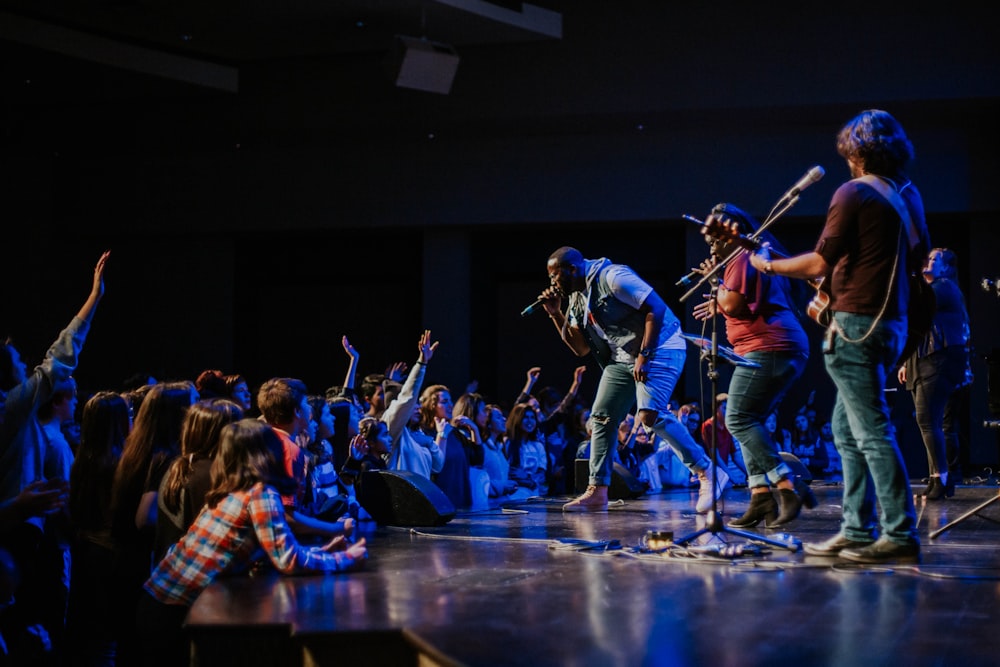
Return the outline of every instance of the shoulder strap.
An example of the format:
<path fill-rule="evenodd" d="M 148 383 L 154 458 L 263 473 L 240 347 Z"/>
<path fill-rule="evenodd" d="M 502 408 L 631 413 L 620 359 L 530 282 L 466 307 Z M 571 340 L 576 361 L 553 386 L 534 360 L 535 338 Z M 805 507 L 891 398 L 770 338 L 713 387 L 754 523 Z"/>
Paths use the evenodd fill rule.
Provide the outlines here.
<path fill-rule="evenodd" d="M 917 246 L 920 240 L 918 232 L 913 224 L 910 214 L 905 204 L 897 191 L 891 187 L 882 179 L 872 174 L 866 174 L 854 180 L 862 182 L 870 186 L 892 205 L 900 217 L 904 224 L 909 238 L 909 246 L 911 249 Z"/>

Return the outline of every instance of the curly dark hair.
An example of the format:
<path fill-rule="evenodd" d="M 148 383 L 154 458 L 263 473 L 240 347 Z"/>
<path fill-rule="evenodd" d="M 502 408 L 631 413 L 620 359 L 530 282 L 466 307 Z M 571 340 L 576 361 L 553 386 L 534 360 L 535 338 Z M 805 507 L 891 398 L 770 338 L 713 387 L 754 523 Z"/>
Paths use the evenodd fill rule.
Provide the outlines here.
<path fill-rule="evenodd" d="M 862 112 L 845 124 L 838 134 L 836 143 L 838 154 L 847 160 L 859 163 L 865 172 L 892 178 L 904 175 L 906 166 L 914 157 L 914 149 L 900 123 L 886 111 L 875 109 L 869 109 Z"/>

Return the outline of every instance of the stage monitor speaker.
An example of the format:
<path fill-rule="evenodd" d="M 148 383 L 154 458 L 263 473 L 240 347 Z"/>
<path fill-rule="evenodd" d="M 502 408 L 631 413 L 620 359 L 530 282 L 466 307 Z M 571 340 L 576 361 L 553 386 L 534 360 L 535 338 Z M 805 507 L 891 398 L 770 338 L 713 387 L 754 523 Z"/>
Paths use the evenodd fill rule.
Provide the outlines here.
<path fill-rule="evenodd" d="M 388 58 L 389 75 L 394 79 L 396 86 L 447 95 L 450 92 L 460 59 L 454 49 L 449 45 L 411 37 L 397 36 Z"/>
<path fill-rule="evenodd" d="M 639 480 L 622 464 L 615 462 L 613 466 L 611 483 L 608 490 L 609 500 L 630 499 L 638 498 L 648 490 L 647 484 Z M 589 459 L 575 459 L 575 489 L 578 494 L 585 492 L 589 482 Z"/>
<path fill-rule="evenodd" d="M 456 510 L 449 498 L 429 479 L 413 472 L 405 471 L 371 470 L 362 474 L 358 487 L 357 498 L 359 503 L 379 525 L 411 527 L 430 526 L 442 526 L 454 518 Z"/>
<path fill-rule="evenodd" d="M 780 452 L 780 456 L 787 465 L 792 469 L 793 473 L 807 483 L 812 481 L 812 475 L 808 468 L 801 461 L 798 457 L 788 452 Z"/>

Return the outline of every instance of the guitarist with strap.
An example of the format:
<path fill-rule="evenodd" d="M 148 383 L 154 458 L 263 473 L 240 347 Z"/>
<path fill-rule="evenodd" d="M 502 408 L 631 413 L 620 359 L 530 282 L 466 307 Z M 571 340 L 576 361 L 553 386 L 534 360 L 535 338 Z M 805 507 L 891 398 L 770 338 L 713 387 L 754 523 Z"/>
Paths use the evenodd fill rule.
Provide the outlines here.
<path fill-rule="evenodd" d="M 838 132 L 837 151 L 846 160 L 852 179 L 839 187 L 832 197 L 823 230 L 813 252 L 774 260 L 762 254 L 751 255 L 751 264 L 767 274 L 809 279 L 829 276 L 832 323 L 824 348 L 825 367 L 837 390 L 831 422 L 835 444 L 843 462 L 844 486 L 841 532 L 824 542 L 804 545 L 805 553 L 863 563 L 919 563 L 920 551 L 912 494 L 905 465 L 897 443 L 884 394 L 886 380 L 900 356 L 906 340 L 910 269 L 918 265 L 931 247 L 920 194 L 905 173 L 913 154 L 912 145 L 898 121 L 886 111 L 874 109 L 861 112 Z M 916 235 L 916 245 L 911 245 L 905 222 L 894 205 L 861 177 L 871 175 L 890 188 L 902 199 Z M 882 511 L 877 518 L 876 500 Z"/>

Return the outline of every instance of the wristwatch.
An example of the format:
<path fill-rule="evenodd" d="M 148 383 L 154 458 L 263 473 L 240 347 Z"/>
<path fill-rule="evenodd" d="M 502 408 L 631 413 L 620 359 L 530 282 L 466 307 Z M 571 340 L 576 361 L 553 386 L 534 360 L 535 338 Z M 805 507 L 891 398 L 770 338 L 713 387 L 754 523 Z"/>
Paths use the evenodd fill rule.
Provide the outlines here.
<path fill-rule="evenodd" d="M 775 274 L 773 268 L 772 263 L 769 259 L 764 266 L 764 273 L 770 276 Z"/>
<path fill-rule="evenodd" d="M 655 353 L 655 348 L 642 348 L 638 354 L 644 357 L 648 360 L 648 359 L 652 359 Z"/>

